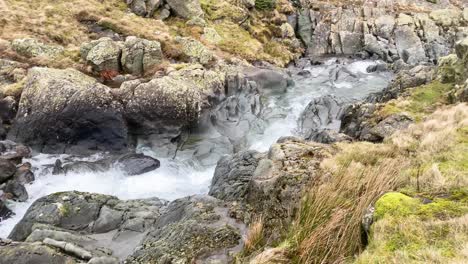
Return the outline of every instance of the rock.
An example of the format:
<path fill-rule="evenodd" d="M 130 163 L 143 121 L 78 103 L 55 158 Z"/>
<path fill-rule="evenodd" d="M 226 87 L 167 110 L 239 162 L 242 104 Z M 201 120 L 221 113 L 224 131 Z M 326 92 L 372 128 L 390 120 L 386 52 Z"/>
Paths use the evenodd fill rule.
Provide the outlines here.
<path fill-rule="evenodd" d="M 16 167 L 15 164 L 8 160 L 7 160 L 0 158 L 0 184 L 4 183 L 5 182 L 10 179 L 14 175 L 16 171 Z"/>
<path fill-rule="evenodd" d="M 458 58 L 467 65 L 468 63 L 468 38 L 466 38 L 456 43 L 455 48 L 456 53 Z"/>
<path fill-rule="evenodd" d="M 84 249 L 73 244 L 67 242 L 54 240 L 49 238 L 45 238 L 43 242 L 46 245 L 58 248 L 69 254 L 73 255 L 81 259 L 88 260 L 92 259 L 92 253 Z"/>
<path fill-rule="evenodd" d="M 201 7 L 199 0 L 166 0 L 167 3 L 175 14 L 185 19 L 191 19 L 194 17 L 203 17 L 204 13 Z"/>
<path fill-rule="evenodd" d="M 14 97 L 10 96 L 8 96 L 0 100 L 0 119 L 4 120 L 5 121 L 11 121 L 15 117 L 18 105 Z"/>
<path fill-rule="evenodd" d="M 181 132 L 182 128 L 198 120 L 201 108 L 201 94 L 197 86 L 189 80 L 171 77 L 172 76 L 165 76 L 161 78 L 157 78 L 145 83 L 138 81 L 132 81 L 123 83 L 118 96 L 125 106 L 125 116 L 134 132 L 143 135 L 168 133 L 170 136 L 177 137 Z"/>
<path fill-rule="evenodd" d="M 265 92 L 271 91 L 274 92 L 284 93 L 291 84 L 291 79 L 283 73 L 279 71 L 275 70 L 256 68 L 246 68 L 244 71 L 245 77 L 247 80 L 255 82 L 259 90 Z"/>
<path fill-rule="evenodd" d="M 14 178 L 17 181 L 22 184 L 25 184 L 33 182 L 35 179 L 34 173 L 31 170 L 31 164 L 29 163 L 25 163 L 18 167 L 15 173 Z"/>
<path fill-rule="evenodd" d="M 61 55 L 64 51 L 63 47 L 57 46 L 47 45 L 35 39 L 29 38 L 23 39 L 17 39 L 13 40 L 11 45 L 12 49 L 20 55 L 31 58 L 32 57 L 44 57 L 53 58 Z"/>
<path fill-rule="evenodd" d="M 246 150 L 238 153 L 232 156 L 224 156 L 217 164 L 210 188 L 209 195 L 224 201 L 241 201 L 246 197 L 249 184 L 261 158 L 264 156 L 256 151 L 250 150 Z"/>
<path fill-rule="evenodd" d="M 176 37 L 176 41 L 182 45 L 182 49 L 183 53 L 187 55 L 192 61 L 201 63 L 201 64 L 205 65 L 212 61 L 214 57 L 213 53 L 203 45 L 203 44 L 196 40 L 188 37 Z"/>
<path fill-rule="evenodd" d="M 23 184 L 14 180 L 11 180 L 6 183 L 5 187 L 2 188 L 3 192 L 10 195 L 11 199 L 15 200 L 16 201 L 23 202 L 27 201 L 29 196 L 28 195 L 27 191 Z"/>
<path fill-rule="evenodd" d="M 393 31 L 396 23 L 394 17 L 390 15 L 384 15 L 376 18 L 375 23 L 377 36 L 378 36 L 382 37 L 386 39 L 390 39 L 392 36 Z"/>
<path fill-rule="evenodd" d="M 120 63 L 122 52 L 122 43 L 114 41 L 110 38 L 105 37 L 98 40 L 95 40 L 88 43 L 84 43 L 80 48 L 81 58 L 93 67 L 94 72 L 102 73 L 117 74 L 121 69 Z"/>
<path fill-rule="evenodd" d="M 333 130 L 327 129 L 320 131 L 319 132 L 312 135 L 313 136 L 306 139 L 309 140 L 321 143 L 328 144 L 332 144 L 338 142 L 351 142 L 354 140 L 349 136 L 347 135 Z"/>
<path fill-rule="evenodd" d="M 204 30 L 204 34 L 202 35 L 202 39 L 211 44 L 217 44 L 222 41 L 222 38 L 214 28 L 209 27 L 205 27 Z"/>
<path fill-rule="evenodd" d="M 162 0 L 127 0 L 127 5 L 129 5 L 130 9 L 136 14 L 143 17 L 152 17 L 155 11 L 161 6 L 162 2 Z"/>
<path fill-rule="evenodd" d="M 396 28 L 395 33 L 395 41 L 398 51 L 400 58 L 402 58 L 405 63 L 412 65 L 416 65 L 421 62 L 427 60 L 425 51 L 421 41 L 417 35 L 410 26 L 404 25 Z"/>
<path fill-rule="evenodd" d="M 295 37 L 295 32 L 293 27 L 288 23 L 285 23 L 280 26 L 281 34 L 282 38 L 291 38 Z"/>
<path fill-rule="evenodd" d="M 342 54 L 347 55 L 354 55 L 356 54 L 363 49 L 363 34 L 351 32 L 343 31 L 339 33 L 342 49 Z"/>
<path fill-rule="evenodd" d="M 453 9 L 438 9 L 440 10 L 435 10 L 430 13 L 430 17 L 439 25 L 446 27 L 456 26 L 459 25 L 460 21 L 462 18 L 462 14 L 459 10 Z"/>
<path fill-rule="evenodd" d="M 370 138 L 373 139 L 376 137 L 382 140 L 390 136 L 397 131 L 408 127 L 414 120 L 409 116 L 405 114 L 395 114 L 386 118 L 380 122 L 370 130 L 370 134 L 371 134 Z M 364 135 L 360 137 L 365 140 L 370 136 Z"/>
<path fill-rule="evenodd" d="M 138 175 L 143 174 L 147 172 L 152 171 L 160 167 L 160 163 L 159 160 L 153 158 L 142 154 L 127 154 L 118 158 L 117 161 L 119 165 L 123 170 L 123 171 L 129 175 Z"/>
<path fill-rule="evenodd" d="M 236 224 L 235 221 L 228 216 L 227 210 L 221 208 L 222 202 L 212 197 L 206 196 L 193 196 L 172 201 L 164 211 L 162 215 L 155 223 L 155 228 L 148 233 L 143 240 L 141 246 L 125 262 L 130 263 L 229 263 L 235 254 L 239 252 L 240 248 L 236 248 L 241 242 L 242 233 L 238 230 L 245 228 L 242 224 Z"/>
<path fill-rule="evenodd" d="M 104 195 L 75 192 L 69 192 L 67 193 L 58 193 L 40 198 L 33 203 L 24 216 L 9 235 L 9 238 L 18 241 L 23 241 L 31 234 L 33 225 L 37 223 L 46 224 L 70 230 L 77 231 L 86 230 L 99 216 L 101 208 L 106 204 L 117 201 L 116 197 Z"/>
<path fill-rule="evenodd" d="M 9 218 L 15 214 L 6 206 L 4 202 L 0 199 L 0 223 L 4 220 L 8 219 Z"/>
<path fill-rule="evenodd" d="M 338 101 L 338 99 L 332 96 L 326 96 L 317 98 L 310 102 L 299 118 L 300 130 L 302 135 L 307 139 L 313 138 L 315 134 L 326 128 L 335 129 L 337 130 L 339 125 L 339 119 L 341 111 L 341 102 Z"/>
<path fill-rule="evenodd" d="M 24 143 L 44 153 L 111 151 L 121 150 L 126 147 L 127 129 L 122 114 L 122 106 L 114 101 L 109 88 L 96 82 L 96 80 L 72 69 L 62 70 L 37 67 L 30 69 L 22 96 L 16 120 L 11 129 L 8 136 L 12 140 Z"/>
<path fill-rule="evenodd" d="M 150 41 L 131 36 L 126 38 L 126 39 L 122 53 L 122 65 L 125 72 L 135 75 L 142 75 L 152 70 L 162 62 L 163 56 L 160 43 L 156 41 Z"/>
<path fill-rule="evenodd" d="M 26 264 L 59 264 L 69 263 L 71 264 L 78 263 L 80 262 L 76 259 L 63 253 L 58 249 L 53 248 L 42 244 L 36 243 L 21 243 L 11 242 L 0 246 L 0 258 L 3 263 Z"/>
<path fill-rule="evenodd" d="M 96 233 L 104 233 L 118 228 L 123 220 L 123 213 L 119 211 L 115 210 L 112 209 L 107 206 L 103 206 L 101 209 L 99 216 L 94 223 L 93 228 L 93 232 Z"/>

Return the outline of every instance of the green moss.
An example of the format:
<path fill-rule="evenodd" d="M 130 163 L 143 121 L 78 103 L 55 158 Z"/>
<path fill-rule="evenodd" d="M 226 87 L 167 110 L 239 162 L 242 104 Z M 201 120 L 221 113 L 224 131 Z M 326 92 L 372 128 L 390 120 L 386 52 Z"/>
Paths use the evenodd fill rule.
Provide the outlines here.
<path fill-rule="evenodd" d="M 61 204 L 58 206 L 60 214 L 62 215 L 60 216 L 66 217 L 70 215 L 70 210 L 71 210 L 70 206 L 66 203 L 62 204 Z"/>
<path fill-rule="evenodd" d="M 240 56 L 248 60 L 255 60 L 261 57 L 263 53 L 263 48 L 261 43 L 250 35 L 249 32 L 242 28 L 238 25 L 234 23 L 227 21 L 222 22 L 224 23 L 219 23 L 215 24 L 215 29 L 219 34 L 223 38 L 218 45 L 221 49 L 234 55 Z"/>
<path fill-rule="evenodd" d="M 418 209 L 420 202 L 416 199 L 410 197 L 398 192 L 392 192 L 384 195 L 376 202 L 375 207 L 375 219 L 380 219 L 384 217 L 388 214 L 396 217 L 405 217 L 413 214 Z"/>
<path fill-rule="evenodd" d="M 256 0 L 255 3 L 255 5 L 256 9 L 261 10 L 271 10 L 275 8 L 276 4 L 276 0 Z"/>
<path fill-rule="evenodd" d="M 218 20 L 226 18 L 236 22 L 239 22 L 243 20 L 248 16 L 248 12 L 240 7 L 232 4 L 226 1 L 212 0 L 201 0 L 200 2 L 201 6 L 205 13 L 206 17 L 210 20 Z"/>
<path fill-rule="evenodd" d="M 438 199 L 430 203 L 421 205 L 416 213 L 420 218 L 425 219 L 445 219 L 462 216 L 463 214 L 468 213 L 468 207 L 462 203 L 445 199 Z"/>

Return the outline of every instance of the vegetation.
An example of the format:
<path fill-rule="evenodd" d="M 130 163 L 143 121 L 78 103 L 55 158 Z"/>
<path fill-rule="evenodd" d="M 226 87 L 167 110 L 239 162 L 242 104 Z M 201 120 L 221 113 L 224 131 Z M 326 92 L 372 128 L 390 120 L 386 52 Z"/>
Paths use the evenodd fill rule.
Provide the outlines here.
<path fill-rule="evenodd" d="M 256 0 L 255 3 L 255 7 L 259 10 L 269 10 L 274 9 L 274 8 L 276 4 L 276 0 Z"/>

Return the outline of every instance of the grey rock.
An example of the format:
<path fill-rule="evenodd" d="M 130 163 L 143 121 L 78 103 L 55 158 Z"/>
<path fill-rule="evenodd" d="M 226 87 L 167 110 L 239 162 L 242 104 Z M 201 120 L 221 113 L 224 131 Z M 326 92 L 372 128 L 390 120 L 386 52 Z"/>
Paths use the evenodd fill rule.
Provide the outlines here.
<path fill-rule="evenodd" d="M 411 65 L 416 65 L 419 63 L 427 60 L 425 51 L 423 47 L 422 43 L 420 39 L 410 26 L 404 25 L 405 26 L 400 26 L 396 28 L 395 33 L 395 40 L 396 46 L 398 50 L 399 56 L 407 63 Z"/>
<path fill-rule="evenodd" d="M 26 57 L 46 57 L 53 58 L 58 56 L 64 52 L 64 48 L 60 46 L 52 45 L 48 45 L 41 42 L 35 39 L 29 38 L 23 39 L 17 39 L 13 40 L 11 45 L 13 49 L 19 54 Z"/>
<path fill-rule="evenodd" d="M 9 218 L 15 214 L 8 208 L 4 202 L 0 199 L 0 223 L 4 220 L 8 219 Z"/>
<path fill-rule="evenodd" d="M 143 174 L 147 172 L 152 171 L 160 167 L 160 163 L 159 160 L 153 158 L 142 154 L 127 154 L 117 158 L 117 162 L 122 169 L 129 175 L 138 175 Z"/>
<path fill-rule="evenodd" d="M 123 217 L 123 213 L 119 211 L 115 210 L 112 209 L 107 206 L 103 206 L 100 211 L 99 217 L 98 217 L 94 223 L 93 228 L 93 232 L 96 233 L 104 233 L 118 228 L 120 225 L 122 221 Z"/>
<path fill-rule="evenodd" d="M 11 195 L 11 199 L 21 202 L 23 202 L 27 201 L 28 197 L 29 197 L 26 189 L 23 184 L 20 183 L 14 180 L 11 180 L 6 183 L 6 185 L 2 188 L 3 192 L 4 192 Z"/>
<path fill-rule="evenodd" d="M 171 9 L 176 15 L 186 19 L 191 19 L 194 17 L 201 17 L 205 14 L 204 13 L 201 7 L 199 0 L 166 0 L 167 4 L 169 5 Z"/>
<path fill-rule="evenodd" d="M 248 151 L 243 151 L 231 156 L 225 156 L 218 162 L 210 188 L 209 195 L 224 201 L 242 201 L 247 195 L 249 185 L 260 160 L 264 155 L 252 150 L 246 150 Z"/>
<path fill-rule="evenodd" d="M 256 83 L 260 91 L 267 92 L 272 91 L 270 92 L 282 93 L 286 92 L 287 89 L 291 82 L 290 78 L 285 74 L 277 70 L 264 69 L 256 68 L 248 68 L 244 70 L 245 78 Z"/>
<path fill-rule="evenodd" d="M 52 248 L 48 246 L 42 244 L 36 243 L 24 243 L 10 242 L 0 246 L 0 258 L 3 263 L 26 264 L 57 264 L 69 263 L 71 264 L 78 263 L 80 262 L 76 259 L 63 253 L 58 249 Z"/>
<path fill-rule="evenodd" d="M 162 62 L 163 57 L 160 43 L 156 41 L 151 41 L 131 36 L 132 37 L 127 37 L 124 46 L 122 53 L 122 65 L 125 72 L 136 75 L 142 75 L 147 72 L 153 69 Z"/>
<path fill-rule="evenodd" d="M 0 158 L 0 184 L 4 183 L 5 182 L 10 179 L 14 175 L 16 171 L 16 167 L 15 164 L 8 160 L 7 160 Z"/>
<path fill-rule="evenodd" d="M 364 135 L 361 137 L 366 140 L 368 137 L 372 138 L 378 138 L 382 140 L 390 136 L 397 131 L 408 127 L 408 126 L 415 121 L 409 116 L 405 114 L 395 114 L 386 118 L 380 122 L 370 130 L 370 136 Z"/>
<path fill-rule="evenodd" d="M 92 66 L 94 71 L 100 73 L 111 72 L 118 73 L 121 69 L 120 63 L 122 52 L 122 43 L 114 41 L 110 38 L 105 37 L 98 40 L 95 40 L 88 43 L 84 43 L 80 48 L 80 52 L 82 59 Z"/>
<path fill-rule="evenodd" d="M 36 67 L 29 70 L 27 82 L 22 95 L 16 120 L 9 133 L 8 138 L 14 141 L 21 142 L 45 153 L 85 152 L 120 150 L 126 147 L 127 129 L 122 114 L 122 106 L 114 101 L 109 88 L 100 84 L 94 79 L 72 69 L 62 70 Z"/>

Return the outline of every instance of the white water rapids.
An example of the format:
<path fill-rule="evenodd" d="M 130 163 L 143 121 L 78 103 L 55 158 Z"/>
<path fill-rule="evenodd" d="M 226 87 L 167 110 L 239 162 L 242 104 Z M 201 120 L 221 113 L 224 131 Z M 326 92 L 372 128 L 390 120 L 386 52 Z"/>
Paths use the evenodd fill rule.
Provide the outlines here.
<path fill-rule="evenodd" d="M 22 217 L 28 208 L 36 199 L 52 193 L 72 190 L 107 194 L 116 196 L 121 199 L 134 199 L 156 197 L 171 200 L 190 195 L 207 193 L 215 170 L 214 166 L 203 166 L 189 157 L 180 156 L 175 159 L 159 156 L 149 148 L 140 148 L 139 151 L 159 159 L 162 166 L 158 169 L 138 176 L 127 176 L 117 168 L 113 168 L 105 172 L 81 173 L 69 173 L 65 175 L 52 175 L 50 169 L 43 169 L 44 165 L 54 164 L 56 158 L 65 159 L 66 155 L 50 155 L 40 154 L 28 160 L 33 166 L 36 179 L 33 183 L 26 186 L 30 199 L 24 203 L 9 202 L 8 206 L 16 215 L 0 223 L 0 237 L 7 237 L 14 226 Z M 361 100 L 371 93 L 381 90 L 387 86 L 392 77 L 389 72 L 367 73 L 367 67 L 377 63 L 373 61 L 348 61 L 341 63 L 336 63 L 336 59 L 330 59 L 322 65 L 306 67 L 310 73 L 309 77 L 294 75 L 295 86 L 290 88 L 285 94 L 266 95 L 267 118 L 267 125 L 264 131 L 250 136 L 248 142 L 251 149 L 266 151 L 279 137 L 295 135 L 299 117 L 308 104 L 315 98 L 327 95 L 334 95 L 346 102 Z M 342 67 L 356 75 L 354 79 L 345 78 L 334 80 L 330 76 L 334 69 Z M 98 160 L 99 154 L 83 159 L 89 161 Z"/>

